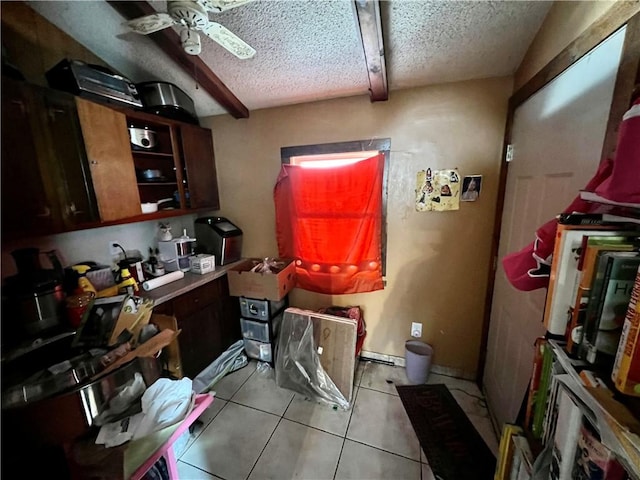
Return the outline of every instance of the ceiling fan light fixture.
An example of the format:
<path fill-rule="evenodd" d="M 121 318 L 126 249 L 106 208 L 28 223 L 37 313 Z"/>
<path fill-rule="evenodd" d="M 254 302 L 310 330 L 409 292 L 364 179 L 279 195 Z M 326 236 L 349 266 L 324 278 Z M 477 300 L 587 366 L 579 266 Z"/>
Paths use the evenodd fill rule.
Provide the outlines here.
<path fill-rule="evenodd" d="M 200 37 L 197 32 L 194 31 L 187 28 L 182 28 L 180 32 L 181 43 L 183 48 L 185 52 L 191 55 L 199 55 L 201 52 L 201 41 Z"/>

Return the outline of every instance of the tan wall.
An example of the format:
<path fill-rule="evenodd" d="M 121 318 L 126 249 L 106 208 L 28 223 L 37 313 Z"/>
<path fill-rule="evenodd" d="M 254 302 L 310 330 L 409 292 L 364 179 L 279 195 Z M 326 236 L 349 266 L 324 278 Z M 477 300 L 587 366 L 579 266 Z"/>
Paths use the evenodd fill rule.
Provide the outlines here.
<path fill-rule="evenodd" d="M 244 230 L 243 256 L 274 256 L 277 252 L 274 205 L 271 193 L 280 168 L 280 147 L 386 137 L 391 137 L 388 208 L 387 287 L 381 292 L 330 297 L 295 289 L 291 304 L 305 308 L 333 305 L 362 305 L 368 327 L 365 350 L 404 357 L 404 342 L 409 337 L 411 321 L 423 322 L 423 340 L 435 346 L 434 363 L 472 373 L 477 369 L 498 175 L 508 99 L 512 85 L 510 77 L 466 82 L 393 92 L 390 101 L 372 104 L 367 97 L 356 97 L 252 112 L 248 120 L 235 120 L 228 115 L 205 118 L 203 124 L 213 130 L 222 212 Z M 462 203 L 459 211 L 417 213 L 414 204 L 416 173 L 429 167 L 434 169 L 458 167 L 461 175 L 484 174 L 480 200 L 475 203 Z"/>
<path fill-rule="evenodd" d="M 64 58 L 78 59 L 90 63 L 108 66 L 99 58 L 54 25 L 49 22 L 29 7 L 23 2 L 0 2 L 2 29 L 2 42 L 11 63 L 16 66 L 29 82 L 47 87 L 47 83 L 44 73 Z"/>
<path fill-rule="evenodd" d="M 596 20 L 616 3 L 613 1 L 556 1 L 549 11 L 541 27 L 533 41 L 514 76 L 514 91 L 522 86 L 583 32 Z"/>

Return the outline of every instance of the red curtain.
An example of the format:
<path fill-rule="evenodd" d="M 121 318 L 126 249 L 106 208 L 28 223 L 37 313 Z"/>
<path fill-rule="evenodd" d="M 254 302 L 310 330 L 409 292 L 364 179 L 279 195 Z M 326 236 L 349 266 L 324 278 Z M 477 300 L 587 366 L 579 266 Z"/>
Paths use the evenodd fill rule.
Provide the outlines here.
<path fill-rule="evenodd" d="M 297 287 L 324 294 L 343 294 L 373 291 L 383 289 L 381 261 L 382 184 L 384 164 L 384 156 L 380 154 L 356 163 L 334 168 L 310 168 L 294 165 L 283 165 L 274 190 L 277 238 L 280 258 L 295 258 L 297 269 Z"/>

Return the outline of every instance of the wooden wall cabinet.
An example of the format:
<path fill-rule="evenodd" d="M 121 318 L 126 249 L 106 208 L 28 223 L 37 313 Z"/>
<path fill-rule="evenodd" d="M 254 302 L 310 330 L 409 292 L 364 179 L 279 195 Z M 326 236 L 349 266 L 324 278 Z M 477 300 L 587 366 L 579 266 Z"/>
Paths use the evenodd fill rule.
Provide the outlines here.
<path fill-rule="evenodd" d="M 10 233 L 39 234 L 53 233 L 75 229 L 78 225 L 98 220 L 95 196 L 92 184 L 89 180 L 88 164 L 74 99 L 71 95 L 3 78 L 2 91 L 2 218 L 3 232 Z"/>
<path fill-rule="evenodd" d="M 100 104 L 62 92 L 3 78 L 2 99 L 2 219 L 4 231 L 14 234 L 47 234 L 189 214 L 196 210 L 215 210 L 220 208 L 212 137 L 209 129 L 126 108 Z M 152 150 L 133 150 L 129 136 L 129 125 L 156 131 L 158 146 Z M 154 203 L 163 200 L 157 213 L 142 214 L 141 203 Z M 150 181 L 141 174 L 146 169 L 161 170 L 162 177 Z"/>
<path fill-rule="evenodd" d="M 240 312 L 237 298 L 229 296 L 227 278 L 223 276 L 204 285 L 160 305 L 154 308 L 154 313 L 159 313 L 176 316 L 177 326 L 181 331 L 178 340 L 180 350 L 182 371 L 185 376 L 193 379 L 231 345 L 236 341 L 242 338 L 240 330 Z"/>

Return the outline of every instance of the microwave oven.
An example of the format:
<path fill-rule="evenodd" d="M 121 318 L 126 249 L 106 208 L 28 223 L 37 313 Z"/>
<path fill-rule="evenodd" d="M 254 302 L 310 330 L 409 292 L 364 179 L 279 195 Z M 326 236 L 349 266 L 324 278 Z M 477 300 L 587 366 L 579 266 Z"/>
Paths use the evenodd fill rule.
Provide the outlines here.
<path fill-rule="evenodd" d="M 106 68 L 94 65 L 90 65 L 78 60 L 65 59 L 46 72 L 47 81 L 50 87 L 98 101 L 123 105 L 130 107 L 142 107 L 143 103 L 138 93 L 136 85 L 124 77 L 108 72 Z"/>

